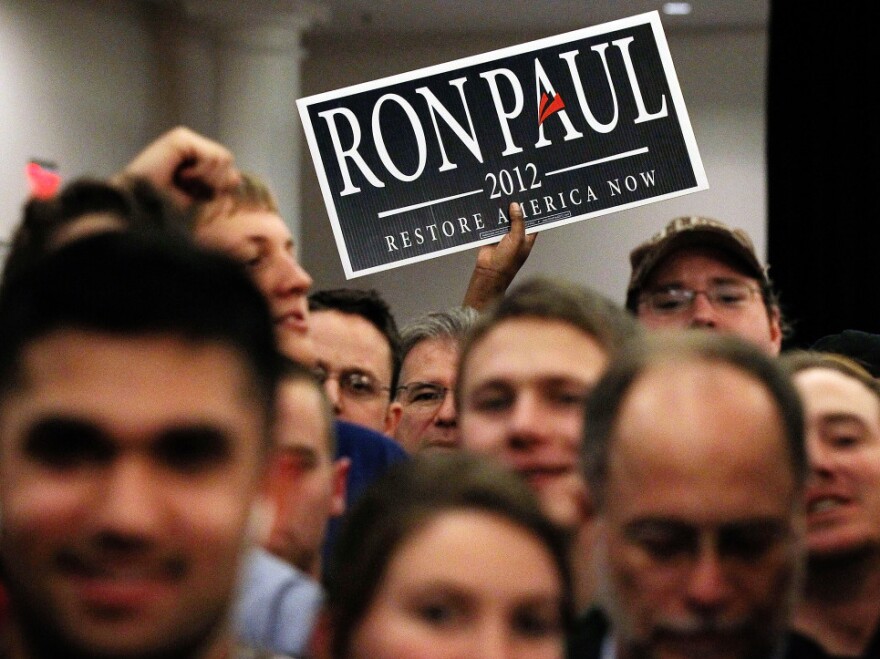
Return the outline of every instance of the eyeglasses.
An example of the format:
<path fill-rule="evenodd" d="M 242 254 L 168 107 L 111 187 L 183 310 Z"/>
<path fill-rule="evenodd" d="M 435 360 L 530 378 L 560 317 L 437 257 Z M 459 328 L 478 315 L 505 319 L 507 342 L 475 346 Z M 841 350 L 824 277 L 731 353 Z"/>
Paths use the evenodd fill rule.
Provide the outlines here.
<path fill-rule="evenodd" d="M 388 392 L 392 388 L 380 384 L 373 375 L 357 370 L 344 370 L 337 372 L 330 371 L 322 366 L 318 366 L 312 371 L 321 385 L 332 379 L 336 379 L 342 393 L 353 398 L 365 400 L 378 397 L 383 392 Z"/>
<path fill-rule="evenodd" d="M 442 405 L 447 395 L 452 389 L 439 385 L 417 381 L 398 387 L 397 392 L 398 396 L 404 404 L 424 411 L 436 409 Z"/>
<path fill-rule="evenodd" d="M 673 315 L 685 312 L 692 307 L 698 294 L 704 294 L 712 306 L 719 311 L 734 311 L 745 307 L 760 290 L 744 282 L 724 282 L 710 285 L 707 289 L 699 290 L 680 287 L 667 287 L 643 293 L 640 299 L 640 304 L 644 304 L 653 313 L 660 315 Z"/>

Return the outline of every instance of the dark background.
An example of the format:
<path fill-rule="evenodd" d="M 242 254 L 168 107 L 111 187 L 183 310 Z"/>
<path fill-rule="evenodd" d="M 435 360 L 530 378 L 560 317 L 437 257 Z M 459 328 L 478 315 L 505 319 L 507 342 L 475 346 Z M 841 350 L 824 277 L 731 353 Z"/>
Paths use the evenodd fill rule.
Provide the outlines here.
<path fill-rule="evenodd" d="M 768 261 L 771 265 L 770 275 L 781 294 L 783 310 L 796 329 L 784 347 L 809 347 L 817 338 L 849 328 L 880 333 L 880 129 L 880 88 L 880 27 L 876 2 L 842 2 L 820 12 L 816 4 L 787 1 L 771 4 L 770 21 L 767 104 L 768 230 Z"/>

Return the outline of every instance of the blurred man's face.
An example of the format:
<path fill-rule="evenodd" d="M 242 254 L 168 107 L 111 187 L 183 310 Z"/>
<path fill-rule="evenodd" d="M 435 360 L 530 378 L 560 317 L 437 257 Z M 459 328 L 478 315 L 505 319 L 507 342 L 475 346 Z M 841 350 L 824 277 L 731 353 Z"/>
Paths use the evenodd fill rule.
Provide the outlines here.
<path fill-rule="evenodd" d="M 402 364 L 399 388 L 396 399 L 401 408 L 401 415 L 395 438 L 409 453 L 417 453 L 426 449 L 458 449 L 460 443 L 457 416 L 453 393 L 456 383 L 459 343 L 451 338 L 430 338 L 421 341 L 408 352 Z"/>
<path fill-rule="evenodd" d="M 344 512 L 348 458 L 335 460 L 330 448 L 330 429 L 317 384 L 287 379 L 279 386 L 279 400 L 272 473 L 270 488 L 275 517 L 265 548 L 316 578 L 320 578 L 320 558 L 328 520 Z"/>
<path fill-rule="evenodd" d="M 221 344 L 187 342 L 172 336 L 122 337 L 66 329 L 35 340 L 23 353 L 23 383 L 0 404 L 0 506 L 4 527 L 0 542 L 5 576 L 15 614 L 16 642 L 24 642 L 29 654 L 44 656 L 161 656 L 186 656 L 223 640 L 227 610 L 233 597 L 250 512 L 265 474 L 266 416 L 238 354 Z"/>
<path fill-rule="evenodd" d="M 680 289 L 685 289 L 698 292 L 691 305 L 677 312 L 663 312 L 640 300 L 636 313 L 641 323 L 649 329 L 668 328 L 700 328 L 734 334 L 756 345 L 768 354 L 779 355 L 782 337 L 778 312 L 769 313 L 760 294 L 760 283 L 755 279 L 747 276 L 732 266 L 720 251 L 696 247 L 675 251 L 655 268 L 644 288 L 647 293 Z M 747 297 L 741 304 L 724 303 L 730 298 L 723 294 L 726 289 L 737 291 L 741 286 Z M 723 292 L 714 303 L 710 300 L 712 289 Z"/>
<path fill-rule="evenodd" d="M 612 618 L 621 657 L 768 659 L 785 633 L 799 574 L 803 525 L 800 503 L 801 493 L 791 469 L 781 417 L 763 385 L 729 365 L 695 362 L 657 365 L 639 377 L 625 397 L 615 426 L 608 466 L 604 502 L 600 507 L 597 551 L 602 597 Z"/>
<path fill-rule="evenodd" d="M 794 380 L 804 402 L 807 419 L 807 444 L 812 476 L 807 492 L 807 540 L 811 555 L 818 557 L 843 556 L 868 549 L 875 552 L 880 545 L 880 408 L 876 395 L 855 379 L 828 368 L 810 368 L 795 374 Z"/>
<path fill-rule="evenodd" d="M 309 333 L 309 316 L 307 296 L 313 280 L 296 259 L 292 235 L 283 220 L 275 213 L 264 210 L 244 210 L 229 216 L 218 216 L 196 229 L 196 239 L 203 245 L 227 252 L 244 263 L 258 286 L 269 301 L 280 349 L 287 355 L 305 364 L 312 364 L 316 356 Z"/>
<path fill-rule="evenodd" d="M 579 464 L 585 398 L 607 366 L 608 359 L 604 350 L 594 338 L 569 323 L 541 318 L 524 317 L 501 321 L 474 345 L 461 369 L 459 418 L 463 448 L 495 457 L 524 477 L 537 493 L 545 511 L 557 523 L 567 528 L 577 528 L 584 519 L 585 487 Z"/>

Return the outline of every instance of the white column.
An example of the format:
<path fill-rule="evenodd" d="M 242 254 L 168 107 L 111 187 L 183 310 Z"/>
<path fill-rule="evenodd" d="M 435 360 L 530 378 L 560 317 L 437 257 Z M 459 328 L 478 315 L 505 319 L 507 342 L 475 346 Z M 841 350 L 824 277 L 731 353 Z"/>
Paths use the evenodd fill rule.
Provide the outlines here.
<path fill-rule="evenodd" d="M 324 6 L 300 2 L 279 0 L 261 3 L 255 12 L 253 3 L 225 0 L 194 0 L 186 4 L 188 13 L 211 26 L 215 44 L 215 69 L 214 122 L 216 138 L 232 150 L 240 167 L 259 176 L 267 182 L 277 197 L 281 213 L 299 244 L 300 228 L 300 198 L 302 131 L 295 102 L 300 95 L 300 69 L 304 56 L 300 38 L 308 28 L 329 15 Z"/>

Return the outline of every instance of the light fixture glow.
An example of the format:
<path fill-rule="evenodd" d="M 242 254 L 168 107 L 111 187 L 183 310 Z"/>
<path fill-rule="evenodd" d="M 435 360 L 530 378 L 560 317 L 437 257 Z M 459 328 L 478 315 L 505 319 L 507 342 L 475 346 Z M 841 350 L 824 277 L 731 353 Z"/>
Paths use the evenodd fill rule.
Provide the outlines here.
<path fill-rule="evenodd" d="M 678 15 L 676 16 L 689 15 L 692 11 L 692 5 L 688 2 L 665 2 L 662 8 L 663 13 L 667 15 Z"/>

